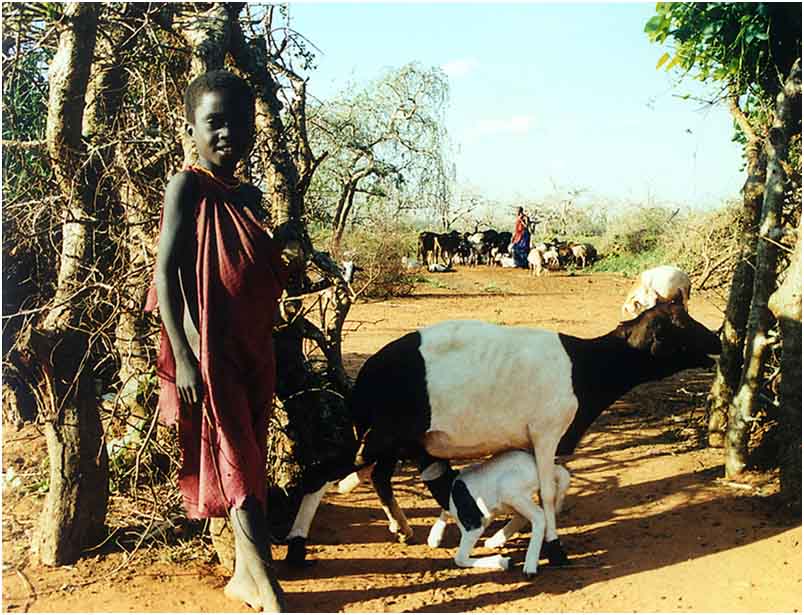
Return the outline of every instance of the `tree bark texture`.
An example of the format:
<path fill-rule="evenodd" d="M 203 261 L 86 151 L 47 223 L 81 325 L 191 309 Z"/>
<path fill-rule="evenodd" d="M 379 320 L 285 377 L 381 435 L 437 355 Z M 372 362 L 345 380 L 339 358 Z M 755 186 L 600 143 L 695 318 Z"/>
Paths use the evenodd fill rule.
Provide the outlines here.
<path fill-rule="evenodd" d="M 802 419 L 802 346 L 802 228 L 800 224 L 798 238 L 792 259 L 783 282 L 770 298 L 769 307 L 779 324 L 782 342 L 779 421 L 781 425 L 780 478 L 782 496 L 800 518 L 801 513 L 802 469 L 802 441 L 801 437 Z"/>
<path fill-rule="evenodd" d="M 108 464 L 94 387 L 87 363 L 88 337 L 79 325 L 83 309 L 81 296 L 93 265 L 92 226 L 94 222 L 94 196 L 97 178 L 91 171 L 82 140 L 84 106 L 95 44 L 99 4 L 70 3 L 64 7 L 64 20 L 57 52 L 51 64 L 49 76 L 49 108 L 46 136 L 56 178 L 67 205 L 62 230 L 61 260 L 54 303 L 39 330 L 30 332 L 30 346 L 42 367 L 44 388 L 41 397 L 50 410 L 45 413 L 45 428 L 50 464 L 50 485 L 34 541 L 34 549 L 43 563 L 53 565 L 71 563 L 103 531 L 108 500 Z"/>
<path fill-rule="evenodd" d="M 773 125 L 766 140 L 767 164 L 767 174 L 760 225 L 753 293 L 747 324 L 746 345 L 740 384 L 729 411 L 729 422 L 727 430 L 725 457 L 726 476 L 730 478 L 740 474 L 747 465 L 749 429 L 757 404 L 763 370 L 766 362 L 770 331 L 774 323 L 773 317 L 768 307 L 768 301 L 775 286 L 778 252 L 776 242 L 766 240 L 779 226 L 787 182 L 784 167 L 787 157 L 788 144 L 795 126 L 800 120 L 793 111 L 800 107 L 795 104 L 801 95 L 801 68 L 797 62 L 778 97 Z"/>
<path fill-rule="evenodd" d="M 746 147 L 748 177 L 743 187 L 743 204 L 740 223 L 741 249 L 733 275 L 721 335 L 722 349 L 709 397 L 708 444 L 712 447 L 724 447 L 729 408 L 740 381 L 742 370 L 746 328 L 753 290 L 757 235 L 756 231 L 762 207 L 766 173 L 766 160 L 758 139 L 754 138 Z"/>

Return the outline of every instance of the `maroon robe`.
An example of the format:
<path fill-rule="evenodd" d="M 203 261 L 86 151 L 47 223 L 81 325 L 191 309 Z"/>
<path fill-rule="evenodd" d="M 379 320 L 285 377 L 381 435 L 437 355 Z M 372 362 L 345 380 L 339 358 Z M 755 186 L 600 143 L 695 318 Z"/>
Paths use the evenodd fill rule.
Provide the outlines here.
<path fill-rule="evenodd" d="M 198 181 L 199 193 L 196 215 L 197 222 L 193 245 L 198 294 L 200 372 L 204 387 L 203 403 L 193 410 L 180 402 L 175 383 L 175 360 L 166 330 L 162 327 L 157 369 L 160 383 L 159 409 L 162 422 L 177 426 L 182 457 L 179 484 L 188 518 L 225 517 L 232 507 L 241 507 L 245 498 L 252 494 L 265 506 L 267 425 L 271 410 L 276 378 L 272 336 L 273 319 L 288 273 L 280 259 L 280 249 L 248 208 L 236 203 L 230 187 L 191 167 Z M 145 309 L 154 309 L 156 302 L 156 293 L 153 287 Z"/>

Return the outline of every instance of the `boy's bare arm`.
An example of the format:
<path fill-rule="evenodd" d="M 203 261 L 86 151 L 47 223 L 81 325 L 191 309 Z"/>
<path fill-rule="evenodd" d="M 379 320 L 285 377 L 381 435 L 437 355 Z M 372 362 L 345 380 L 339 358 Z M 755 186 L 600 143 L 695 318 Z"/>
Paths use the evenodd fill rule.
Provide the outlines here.
<path fill-rule="evenodd" d="M 202 399 L 203 388 L 197 359 L 193 353 L 183 327 L 184 300 L 180 280 L 180 268 L 184 258 L 197 258 L 195 254 L 187 254 L 188 239 L 194 231 L 194 203 L 198 186 L 191 173 L 181 172 L 173 177 L 168 183 L 165 194 L 163 217 L 156 266 L 156 285 L 161 317 L 173 351 L 176 365 L 176 384 L 179 397 L 183 402 L 194 405 Z"/>

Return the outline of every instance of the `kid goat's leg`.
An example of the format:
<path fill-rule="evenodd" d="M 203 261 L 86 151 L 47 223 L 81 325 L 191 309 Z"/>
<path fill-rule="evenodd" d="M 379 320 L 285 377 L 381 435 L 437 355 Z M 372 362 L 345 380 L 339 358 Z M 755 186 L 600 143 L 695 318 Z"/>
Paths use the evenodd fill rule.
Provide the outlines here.
<path fill-rule="evenodd" d="M 528 520 L 516 511 L 510 521 L 493 535 L 484 541 L 485 548 L 498 548 L 504 545 L 507 540 L 522 529 L 528 522 Z"/>
<path fill-rule="evenodd" d="M 531 536 L 526 554 L 523 570 L 524 574 L 528 576 L 537 574 L 538 568 L 538 563 L 545 532 L 545 515 L 542 509 L 532 501 L 531 497 L 520 495 L 508 501 L 508 504 L 524 517 L 528 519 L 531 523 Z"/>
<path fill-rule="evenodd" d="M 474 546 L 484 531 L 483 526 L 468 531 L 461 527 L 461 538 L 458 550 L 455 556 L 454 560 L 458 566 L 462 567 L 483 568 L 487 568 L 503 570 L 507 570 L 509 565 L 509 558 L 497 555 L 478 558 L 471 558 L 470 555 Z"/>
<path fill-rule="evenodd" d="M 436 548 L 439 547 L 442 541 L 445 528 L 451 515 L 443 509 L 438 520 L 433 525 L 428 536 L 427 544 L 432 548 Z"/>

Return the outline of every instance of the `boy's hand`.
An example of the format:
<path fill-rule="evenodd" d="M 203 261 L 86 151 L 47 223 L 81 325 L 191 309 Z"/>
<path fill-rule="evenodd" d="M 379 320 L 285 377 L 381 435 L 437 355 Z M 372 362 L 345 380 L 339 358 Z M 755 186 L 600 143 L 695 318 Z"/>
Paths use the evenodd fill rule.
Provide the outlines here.
<path fill-rule="evenodd" d="M 179 397 L 182 402 L 192 405 L 196 405 L 202 400 L 203 394 L 203 387 L 198 363 L 194 357 L 186 357 L 182 358 L 176 357 L 176 385 Z"/>

